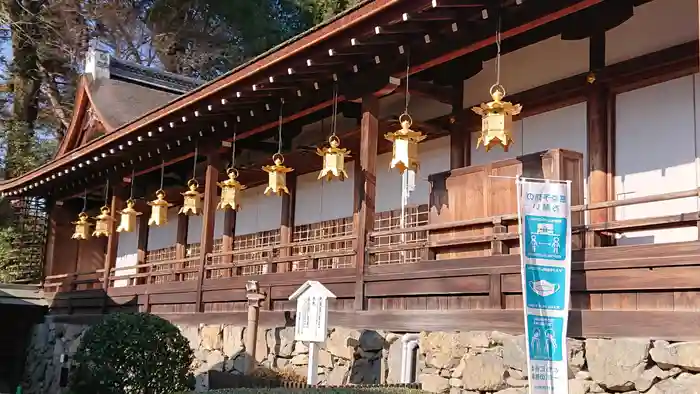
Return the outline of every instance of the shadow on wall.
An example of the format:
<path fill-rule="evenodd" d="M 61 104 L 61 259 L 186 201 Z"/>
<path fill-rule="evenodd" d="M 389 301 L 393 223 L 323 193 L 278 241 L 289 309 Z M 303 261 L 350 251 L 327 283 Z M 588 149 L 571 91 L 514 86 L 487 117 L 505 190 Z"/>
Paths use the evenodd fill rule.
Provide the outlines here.
<path fill-rule="evenodd" d="M 0 290 L 0 337 L 0 385 L 0 394 L 14 393 L 17 386 L 21 381 L 27 354 L 26 350 L 31 338 L 32 327 L 37 323 L 41 322 L 46 311 L 45 307 L 33 296 L 37 291 L 35 286 L 15 285 L 1 285 Z"/>
<path fill-rule="evenodd" d="M 290 326 L 259 330 L 256 354 L 256 363 L 258 367 L 252 377 L 243 376 L 246 356 L 242 340 L 245 336 L 245 329 L 241 327 L 219 326 L 204 326 L 199 329 L 198 347 L 193 345 L 195 351 L 196 390 L 251 387 L 260 388 L 287 387 L 291 384 L 296 387 L 305 386 L 308 366 L 309 348 L 303 343 L 294 341 L 294 327 Z M 389 346 L 383 336 L 375 331 L 361 331 L 338 328 L 330 330 L 326 343 L 320 346 L 318 365 L 319 385 L 340 386 L 350 384 L 378 384 L 386 382 L 387 372 L 386 358 Z M 182 331 L 193 344 L 192 326 Z"/>
<path fill-rule="evenodd" d="M 88 327 L 101 321 L 105 313 L 118 312 L 138 312 L 140 303 L 137 296 L 125 297 L 118 302 L 111 298 L 104 290 L 95 288 L 81 291 L 79 299 L 71 299 L 70 294 L 71 289 L 67 286 L 46 298 L 50 313 L 43 321 L 37 320 L 35 326 L 26 330 L 31 339 L 25 348 L 26 361 L 23 365 L 24 369 L 22 383 L 24 394 L 50 394 L 59 393 L 67 384 L 69 373 L 69 367 L 78 348 L 83 334 Z"/>

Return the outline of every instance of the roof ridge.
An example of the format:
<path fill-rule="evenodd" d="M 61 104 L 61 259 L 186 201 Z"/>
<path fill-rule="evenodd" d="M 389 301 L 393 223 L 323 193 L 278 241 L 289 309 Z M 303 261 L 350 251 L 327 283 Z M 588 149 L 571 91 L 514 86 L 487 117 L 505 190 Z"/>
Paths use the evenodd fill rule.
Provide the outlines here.
<path fill-rule="evenodd" d="M 166 71 L 165 71 L 116 58 L 110 55 L 109 68 L 110 66 L 110 77 L 114 77 L 132 82 L 141 83 L 153 87 L 168 90 L 175 93 L 184 94 L 204 84 L 209 81 L 189 77 Z"/>

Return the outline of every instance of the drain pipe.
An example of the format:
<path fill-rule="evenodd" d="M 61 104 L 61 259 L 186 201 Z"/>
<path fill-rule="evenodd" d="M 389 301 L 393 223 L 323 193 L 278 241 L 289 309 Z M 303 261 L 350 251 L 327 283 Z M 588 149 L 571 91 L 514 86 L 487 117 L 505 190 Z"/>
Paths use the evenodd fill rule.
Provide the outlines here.
<path fill-rule="evenodd" d="M 418 346 L 419 334 L 412 334 L 404 334 L 401 338 L 402 345 L 401 360 L 401 383 L 407 384 L 411 382 L 411 372 L 413 369 L 415 361 L 413 357 L 413 350 Z"/>

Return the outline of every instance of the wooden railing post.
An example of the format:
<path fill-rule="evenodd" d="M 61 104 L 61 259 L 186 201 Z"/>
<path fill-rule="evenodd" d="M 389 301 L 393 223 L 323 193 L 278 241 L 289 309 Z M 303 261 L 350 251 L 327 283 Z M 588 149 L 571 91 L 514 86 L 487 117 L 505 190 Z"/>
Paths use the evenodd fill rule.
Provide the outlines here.
<path fill-rule="evenodd" d="M 374 227 L 376 184 L 376 163 L 379 127 L 378 117 L 379 113 L 379 103 L 377 98 L 372 95 L 368 95 L 362 99 L 361 139 L 359 157 L 355 160 L 354 183 L 355 187 L 354 198 L 354 225 L 356 237 L 356 279 L 354 307 L 357 311 L 365 308 L 364 273 L 367 262 L 367 245 L 370 233 Z"/>
<path fill-rule="evenodd" d="M 491 241 L 491 255 L 505 255 L 509 254 L 509 248 L 506 244 L 502 239 L 497 239 L 499 235 L 508 233 L 507 227 L 503 223 L 501 217 L 496 217 L 493 221 L 493 232 L 494 240 Z"/>
<path fill-rule="evenodd" d="M 196 312 L 201 312 L 203 305 L 202 298 L 203 294 L 202 289 L 208 256 L 213 251 L 214 230 L 217 200 L 217 182 L 222 169 L 221 163 L 221 159 L 217 151 L 212 151 L 207 157 L 207 165 L 204 180 L 204 196 L 202 228 L 200 248 L 199 270 L 197 279 Z"/>

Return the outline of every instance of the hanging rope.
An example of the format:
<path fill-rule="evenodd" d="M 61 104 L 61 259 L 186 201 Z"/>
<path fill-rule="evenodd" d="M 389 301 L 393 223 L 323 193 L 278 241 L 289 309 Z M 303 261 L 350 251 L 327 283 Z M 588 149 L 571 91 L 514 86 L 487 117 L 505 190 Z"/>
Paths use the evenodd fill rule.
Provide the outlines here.
<path fill-rule="evenodd" d="M 87 189 L 84 190 L 83 202 L 83 204 L 84 202 L 82 211 L 85 212 L 87 209 Z"/>

